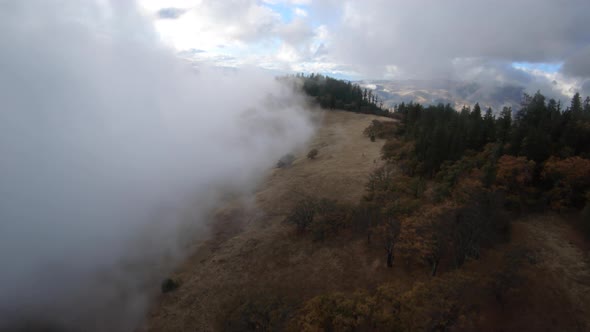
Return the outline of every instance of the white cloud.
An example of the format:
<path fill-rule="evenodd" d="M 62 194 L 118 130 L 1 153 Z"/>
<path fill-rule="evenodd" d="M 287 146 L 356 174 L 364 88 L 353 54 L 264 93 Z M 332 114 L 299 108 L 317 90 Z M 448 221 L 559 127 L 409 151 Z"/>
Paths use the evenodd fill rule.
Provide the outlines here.
<path fill-rule="evenodd" d="M 361 76 L 369 78 L 423 78 L 462 79 L 486 72 L 480 68 L 509 68 L 511 62 L 565 62 L 563 75 L 586 77 L 590 69 L 586 55 L 590 38 L 590 30 L 584 28 L 590 4 L 584 0 L 573 0 L 568 6 L 552 1 L 501 1 L 492 3 L 480 0 L 466 2 L 458 0 L 445 1 L 423 0 L 414 2 L 381 0 L 354 1 L 318 0 L 313 1 L 289 0 L 182 1 L 140 0 L 144 7 L 154 12 L 167 7 L 190 8 L 189 12 L 176 20 L 160 20 L 156 22 L 157 31 L 177 49 L 201 49 L 207 51 L 200 58 L 217 59 L 233 58 L 231 62 L 238 66 L 245 64 L 276 68 L 347 68 Z M 542 79 L 540 76 L 524 71 L 528 79 Z M 476 60 L 470 69 L 464 59 Z"/>
<path fill-rule="evenodd" d="M 308 15 L 307 11 L 301 8 L 297 7 L 298 8 L 295 8 L 294 12 L 296 16 L 305 17 L 309 16 Z"/>

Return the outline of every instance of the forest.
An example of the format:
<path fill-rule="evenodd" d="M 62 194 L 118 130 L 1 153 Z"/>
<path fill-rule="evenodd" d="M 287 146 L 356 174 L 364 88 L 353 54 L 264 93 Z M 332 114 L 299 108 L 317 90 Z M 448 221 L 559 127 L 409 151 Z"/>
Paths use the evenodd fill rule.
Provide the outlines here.
<path fill-rule="evenodd" d="M 369 89 L 364 89 L 357 84 L 314 73 L 307 75 L 301 73 L 293 76 L 288 76 L 281 79 L 291 80 L 299 84 L 302 91 L 307 95 L 314 98 L 317 103 L 323 108 L 328 109 L 336 109 L 350 111 L 360 113 L 384 116 L 391 116 L 390 112 L 384 108 L 383 101 Z"/>
<path fill-rule="evenodd" d="M 397 282 L 383 284 L 376 290 L 367 289 L 353 293 L 329 293 L 308 300 L 291 324 L 302 330 L 345 330 L 352 331 L 385 330 L 406 331 L 490 328 L 494 323 L 485 319 L 482 310 L 496 311 L 503 315 L 510 309 L 519 314 L 501 319 L 504 327 L 527 315 L 526 301 L 532 301 L 539 289 L 527 288 L 524 284 L 537 284 L 535 268 L 540 259 L 538 253 L 514 239 L 512 223 L 528 216 L 557 215 L 571 223 L 590 240 L 590 98 L 583 99 L 576 93 L 567 107 L 538 93 L 523 96 L 519 110 L 506 107 L 497 115 L 490 109 L 482 110 L 479 104 L 456 111 L 449 105 L 424 106 L 416 103 L 396 105 L 396 116 L 400 121 L 374 120 L 364 133 L 370 140 L 385 139 L 381 157 L 386 162 L 369 176 L 364 198 L 354 207 L 333 201 L 305 198 L 295 207 L 285 222 L 295 225 L 298 233 L 320 243 L 341 237 L 364 237 L 368 248 L 382 248 L 383 264 L 391 268 L 427 271 L 431 278 L 403 287 Z"/>

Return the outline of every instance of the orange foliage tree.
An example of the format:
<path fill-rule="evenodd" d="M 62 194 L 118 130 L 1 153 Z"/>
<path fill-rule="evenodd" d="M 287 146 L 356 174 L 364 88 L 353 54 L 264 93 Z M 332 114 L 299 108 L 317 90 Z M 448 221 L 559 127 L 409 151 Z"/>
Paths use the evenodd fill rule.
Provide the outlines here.
<path fill-rule="evenodd" d="M 521 207 L 529 203 L 529 198 L 534 191 L 532 184 L 535 166 L 535 162 L 524 157 L 517 157 L 508 155 L 504 155 L 498 160 L 495 184 L 495 188 L 506 192 L 507 194 L 506 199 L 508 203 L 511 203 L 517 207 Z"/>
<path fill-rule="evenodd" d="M 590 160 L 576 156 L 560 160 L 556 157 L 552 157 L 545 162 L 542 173 L 542 178 L 552 183 L 552 188 L 548 193 L 548 199 L 551 207 L 558 210 L 567 207 L 583 207 L 585 199 L 584 194 L 590 187 Z"/>
<path fill-rule="evenodd" d="M 480 296 L 477 292 L 482 287 L 477 287 L 480 281 L 473 276 L 458 272 L 454 272 L 441 277 L 433 278 L 426 282 L 418 282 L 411 289 L 406 289 L 397 284 L 390 283 L 380 286 L 373 295 L 366 292 L 356 292 L 352 294 L 336 293 L 315 297 L 307 302 L 292 323 L 289 330 L 298 331 L 430 331 L 445 331 L 455 327 L 460 330 L 473 329 L 473 317 L 471 313 L 473 306 L 469 305 L 469 297 Z"/>
<path fill-rule="evenodd" d="M 450 222 L 455 218 L 451 215 L 456 207 L 450 202 L 434 206 L 425 206 L 417 213 L 404 219 L 397 244 L 397 250 L 402 258 L 409 264 L 414 263 L 422 264 L 426 263 L 431 266 L 432 275 L 435 275 L 441 260 L 451 249 L 452 243 Z"/>

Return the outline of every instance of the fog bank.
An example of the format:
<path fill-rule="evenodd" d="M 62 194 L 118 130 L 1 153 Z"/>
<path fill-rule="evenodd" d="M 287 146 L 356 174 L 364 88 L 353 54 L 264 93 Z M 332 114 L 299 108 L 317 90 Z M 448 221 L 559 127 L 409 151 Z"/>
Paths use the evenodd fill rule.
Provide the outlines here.
<path fill-rule="evenodd" d="M 141 322 L 151 292 L 159 286 L 157 282 L 183 253 L 178 239 L 187 229 L 196 230 L 222 190 L 250 190 L 263 174 L 283 154 L 305 143 L 314 130 L 301 97 L 271 77 L 254 70 L 228 72 L 206 67 L 192 68 L 160 44 L 150 24 L 139 15 L 132 1 L 29 0 L 0 2 L 0 157 L 0 330 L 17 321 L 44 322 L 59 328 L 90 331 L 129 331 Z M 190 210 L 191 218 L 185 218 L 185 210 Z"/>

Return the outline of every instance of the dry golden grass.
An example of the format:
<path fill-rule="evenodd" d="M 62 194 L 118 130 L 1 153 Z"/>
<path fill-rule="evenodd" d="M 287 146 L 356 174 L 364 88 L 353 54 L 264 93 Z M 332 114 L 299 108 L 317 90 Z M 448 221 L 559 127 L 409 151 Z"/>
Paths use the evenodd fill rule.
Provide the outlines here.
<path fill-rule="evenodd" d="M 516 231 L 521 230 L 525 235 L 524 242 L 538 253 L 540 260 L 538 268 L 543 270 L 544 274 L 536 276 L 540 279 L 547 278 L 549 286 L 543 290 L 545 294 L 552 293 L 559 294 L 567 299 L 572 309 L 571 314 L 577 318 L 578 324 L 577 329 L 583 331 L 590 331 L 590 256 L 581 250 L 579 238 L 579 234 L 572 228 L 570 223 L 556 215 L 548 215 L 528 218 L 521 222 L 515 224 Z"/>
<path fill-rule="evenodd" d="M 370 287 L 395 278 L 396 273 L 386 267 L 384 259 L 375 259 L 386 254 L 367 247 L 362 240 L 353 240 L 343 237 L 332 242 L 314 243 L 309 238 L 297 236 L 291 227 L 282 222 L 293 206 L 303 195 L 334 199 L 342 202 L 357 203 L 364 193 L 364 188 L 368 174 L 381 164 L 380 151 L 384 141 L 371 142 L 362 132 L 377 117 L 346 112 L 330 111 L 323 113 L 321 126 L 307 149 L 300 152 L 291 167 L 272 170 L 256 194 L 254 206 L 233 203 L 218 211 L 213 230 L 213 238 L 198 245 L 194 253 L 173 276 L 183 283 L 178 290 L 161 296 L 151 312 L 145 330 L 160 331 L 211 331 L 227 311 L 244 299 L 272 295 L 297 303 L 324 292 Z M 320 152 L 312 161 L 306 157 L 309 150 L 314 148 Z"/>

